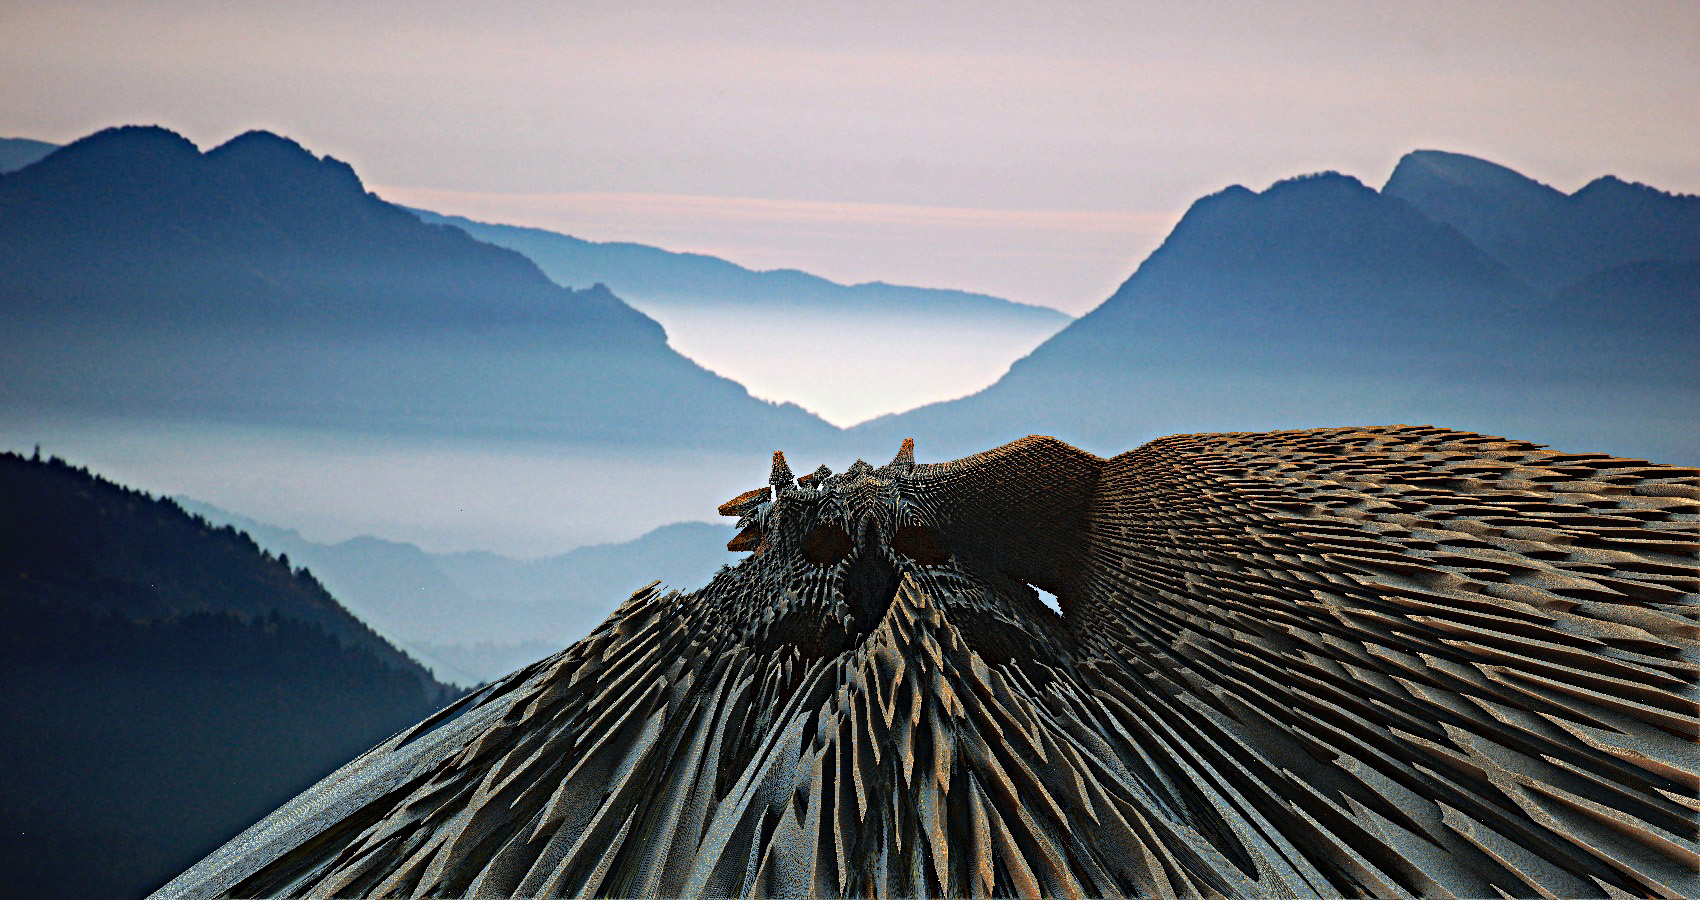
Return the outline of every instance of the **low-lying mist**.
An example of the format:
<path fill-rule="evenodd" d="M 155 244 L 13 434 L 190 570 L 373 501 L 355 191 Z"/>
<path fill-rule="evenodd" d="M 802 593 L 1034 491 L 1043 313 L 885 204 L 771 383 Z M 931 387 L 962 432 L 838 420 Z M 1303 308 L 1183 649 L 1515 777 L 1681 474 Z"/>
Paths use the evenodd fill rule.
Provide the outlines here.
<path fill-rule="evenodd" d="M 971 320 L 964 316 L 915 316 L 898 331 L 889 319 L 802 310 L 771 311 L 763 321 L 759 336 L 751 333 L 748 311 L 704 305 L 652 308 L 648 313 L 666 328 L 669 346 L 710 370 L 739 382 L 760 399 L 794 402 L 840 428 L 930 403 L 966 396 L 990 386 L 1007 371 L 1011 362 L 1029 353 L 1068 321 Z M 751 341 L 760 341 L 760 352 L 751 352 Z"/>
<path fill-rule="evenodd" d="M 713 450 L 356 434 L 253 426 L 219 426 L 112 419 L 10 420 L 0 422 L 0 447 L 30 453 L 35 446 L 120 483 L 160 495 L 182 494 L 265 523 L 298 530 L 307 539 L 329 543 L 366 535 L 415 544 L 431 552 L 486 551 L 519 558 L 546 556 L 589 544 L 628 540 L 662 525 L 684 521 L 716 521 L 718 504 L 765 480 L 769 463 L 764 457 Z"/>

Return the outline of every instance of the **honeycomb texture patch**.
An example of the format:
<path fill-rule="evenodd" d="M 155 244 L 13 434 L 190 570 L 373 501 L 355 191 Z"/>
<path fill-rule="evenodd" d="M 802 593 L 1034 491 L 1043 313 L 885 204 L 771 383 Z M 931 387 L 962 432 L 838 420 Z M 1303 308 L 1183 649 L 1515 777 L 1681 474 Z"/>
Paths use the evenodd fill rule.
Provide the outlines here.
<path fill-rule="evenodd" d="M 1697 888 L 1700 485 L 1694 471 L 1430 427 L 1391 427 L 1168 437 L 1107 461 L 1040 436 L 950 463 L 915 465 L 909 443 L 890 464 L 794 477 L 778 453 L 769 484 L 726 503 L 750 557 L 693 593 L 640 590 L 585 640 L 480 692 L 353 762 L 165 887 L 162 896 L 595 896 L 1696 897 Z M 1036 587 L 1057 596 L 1062 615 L 1041 603 Z"/>

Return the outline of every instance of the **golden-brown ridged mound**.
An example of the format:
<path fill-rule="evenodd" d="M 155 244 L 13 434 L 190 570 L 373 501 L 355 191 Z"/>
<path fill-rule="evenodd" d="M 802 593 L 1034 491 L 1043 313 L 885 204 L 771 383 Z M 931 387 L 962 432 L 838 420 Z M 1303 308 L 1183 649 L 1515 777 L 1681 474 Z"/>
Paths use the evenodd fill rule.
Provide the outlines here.
<path fill-rule="evenodd" d="M 908 444 L 891 465 L 793 478 L 777 456 L 771 484 L 727 503 L 751 557 L 692 594 L 639 591 L 592 635 L 366 754 L 166 887 L 164 895 L 555 896 L 883 895 L 1288 896 L 1696 896 L 1699 487 L 1696 472 L 1434 428 L 1397 427 L 1170 437 L 1106 461 L 1048 438 L 1030 438 L 957 462 L 915 466 Z M 1033 586 L 1058 596 L 1061 616 L 1042 604 Z"/>

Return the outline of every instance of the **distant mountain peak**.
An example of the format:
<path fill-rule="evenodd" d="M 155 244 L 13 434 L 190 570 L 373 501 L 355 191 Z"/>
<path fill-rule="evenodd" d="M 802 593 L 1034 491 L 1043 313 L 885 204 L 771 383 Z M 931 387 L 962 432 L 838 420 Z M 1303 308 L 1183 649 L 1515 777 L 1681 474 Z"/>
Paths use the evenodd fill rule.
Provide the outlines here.
<path fill-rule="evenodd" d="M 1011 366 L 1002 379 L 976 394 L 859 425 L 853 432 L 875 442 L 913 436 L 949 454 L 1009 438 L 1017 427 L 1120 453 L 1134 440 L 1173 432 L 1311 427 L 1325 422 L 1455 420 L 1489 430 L 1526 429 L 1556 443 L 1584 450 L 1608 439 L 1632 442 L 1623 448 L 1675 463 L 1694 459 L 1694 428 L 1671 411 L 1693 407 L 1692 327 L 1694 271 L 1700 264 L 1700 198 L 1672 196 L 1607 175 L 1569 196 L 1498 164 L 1459 153 L 1421 149 L 1405 155 L 1381 192 L 1333 172 L 1278 181 L 1261 191 L 1232 186 L 1192 203 L 1167 237 L 1109 299 Z"/>
<path fill-rule="evenodd" d="M 1323 195 L 1346 197 L 1374 196 L 1375 192 L 1356 178 L 1333 170 L 1326 170 L 1277 180 L 1262 191 L 1255 191 L 1242 185 L 1235 184 L 1200 198 L 1193 203 L 1182 221 L 1207 213 L 1218 207 L 1227 210 L 1239 209 L 1248 204 L 1303 198 L 1304 203 Z"/>
<path fill-rule="evenodd" d="M 364 196 L 365 187 L 351 165 L 329 156 L 318 156 L 294 140 L 263 130 L 250 130 L 207 152 L 205 156 L 209 163 L 231 167 L 275 181 L 281 173 L 292 173 L 294 180 L 312 179 L 320 189 L 334 191 L 354 191 Z"/>
<path fill-rule="evenodd" d="M 1549 201 L 1565 198 L 1584 198 L 1588 196 L 1618 192 L 1668 198 L 1686 196 L 1608 174 L 1599 176 L 1574 192 L 1568 194 L 1501 164 L 1465 154 L 1447 151 L 1422 149 L 1409 152 L 1398 163 L 1382 190 L 1398 195 L 1422 188 L 1430 190 L 1503 192 L 1518 191 Z"/>
<path fill-rule="evenodd" d="M 1668 191 L 1640 182 L 1626 180 L 1614 175 L 1607 174 L 1594 179 L 1573 193 L 1571 197 L 1583 200 L 1599 197 L 1642 197 L 1654 200 L 1692 201 L 1700 198 L 1695 195 Z"/>
<path fill-rule="evenodd" d="M 134 144 L 145 142 L 161 145 L 175 145 L 198 153 L 199 149 L 186 137 L 168 128 L 158 125 L 122 125 L 102 129 L 72 142 L 66 148 L 99 146 L 122 142 Z"/>
<path fill-rule="evenodd" d="M 1367 191 L 1371 190 L 1358 179 L 1334 170 L 1324 170 L 1283 179 L 1274 182 L 1263 194 L 1293 189 L 1301 186 L 1308 187 L 1339 187 Z"/>
<path fill-rule="evenodd" d="M 1188 213 L 1214 205 L 1221 204 L 1232 204 L 1242 202 L 1261 195 L 1242 185 L 1234 184 L 1203 196 L 1194 201 L 1189 208 Z"/>
<path fill-rule="evenodd" d="M 1551 292 L 1618 265 L 1658 259 L 1687 260 L 1700 256 L 1700 198 L 1672 194 L 1611 175 L 1601 176 L 1569 195 L 1498 164 L 1456 153 L 1420 149 L 1404 156 L 1383 188 L 1383 193 L 1404 200 L 1434 220 L 1451 225 L 1536 287 Z"/>
<path fill-rule="evenodd" d="M 699 367 L 668 346 L 663 328 L 604 289 L 572 293 L 552 283 L 520 253 L 480 243 L 457 228 L 435 227 L 367 192 L 352 167 L 271 132 L 251 131 L 206 152 L 167 128 L 147 126 L 107 129 L 0 179 L 0 272 L 6 273 L 6 328 L 0 328 L 0 405 L 17 408 L 122 407 L 129 414 L 227 416 L 248 421 L 313 421 L 332 428 L 424 428 L 582 435 L 648 444 L 679 434 L 744 446 L 770 433 L 829 436 L 832 427 L 796 407 L 781 408 L 752 397 L 741 385 Z M 52 367 L 27 362 L 35 352 L 82 360 L 76 377 L 55 383 Z M 121 350 L 82 345 L 90 328 L 125 328 Z M 264 347 L 263 352 L 219 354 L 195 367 L 180 362 L 225 346 Z"/>
<path fill-rule="evenodd" d="M 63 147 L 49 158 L 58 160 L 99 158 L 121 161 L 145 159 L 154 166 L 170 160 L 188 163 L 200 156 L 199 148 L 185 137 L 169 129 L 155 125 L 126 125 L 104 129 L 77 140 Z"/>
<path fill-rule="evenodd" d="M 1438 182 L 1452 188 L 1501 190 L 1534 190 L 1553 195 L 1561 195 L 1559 191 L 1503 165 L 1465 154 L 1447 151 L 1425 149 L 1408 152 L 1397 164 L 1383 190 L 1398 192 L 1396 184 L 1417 181 Z"/>
<path fill-rule="evenodd" d="M 119 197 L 149 197 L 148 203 L 160 208 L 173 207 L 191 196 L 229 195 L 228 185 L 219 180 L 233 176 L 248 190 L 263 193 L 274 201 L 294 204 L 365 202 L 368 192 L 351 166 L 328 156 L 317 156 L 295 141 L 267 131 L 250 130 L 205 153 L 181 134 L 159 125 L 127 125 L 105 129 L 75 141 L 11 177 L 29 180 L 41 196 L 59 204 L 72 195 L 104 196 L 109 205 Z"/>
<path fill-rule="evenodd" d="M 263 130 L 250 130 L 231 139 L 206 153 L 209 158 L 249 155 L 259 156 L 274 161 L 288 160 L 320 162 L 321 158 L 294 140 Z"/>
<path fill-rule="evenodd" d="M 126 125 L 104 129 L 62 147 L 42 162 L 83 178 L 91 174 L 150 173 L 153 182 L 162 171 L 186 177 L 189 169 L 238 172 L 249 180 L 280 186 L 292 193 L 325 191 L 365 193 L 364 186 L 351 166 L 329 156 L 319 157 L 295 141 L 265 130 L 250 130 L 205 153 L 183 135 L 159 125 Z"/>

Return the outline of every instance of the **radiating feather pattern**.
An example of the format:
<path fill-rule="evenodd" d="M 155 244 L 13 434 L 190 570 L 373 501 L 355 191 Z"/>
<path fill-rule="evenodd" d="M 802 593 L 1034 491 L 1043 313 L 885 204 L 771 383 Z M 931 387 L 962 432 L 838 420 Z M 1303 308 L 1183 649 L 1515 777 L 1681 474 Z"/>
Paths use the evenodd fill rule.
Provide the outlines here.
<path fill-rule="evenodd" d="M 1424 426 L 1170 437 L 1105 461 L 1048 438 L 1030 438 L 956 462 L 916 465 L 908 445 L 890 465 L 793 477 L 780 456 L 769 484 L 727 503 L 751 557 L 692 594 L 641 590 L 589 637 L 374 750 L 166 887 L 165 895 L 534 896 L 1695 896 L 1698 763 L 1696 757 L 1700 486 L 1693 471 Z M 1033 586 L 1058 595 L 1062 617 L 1038 602 Z"/>

